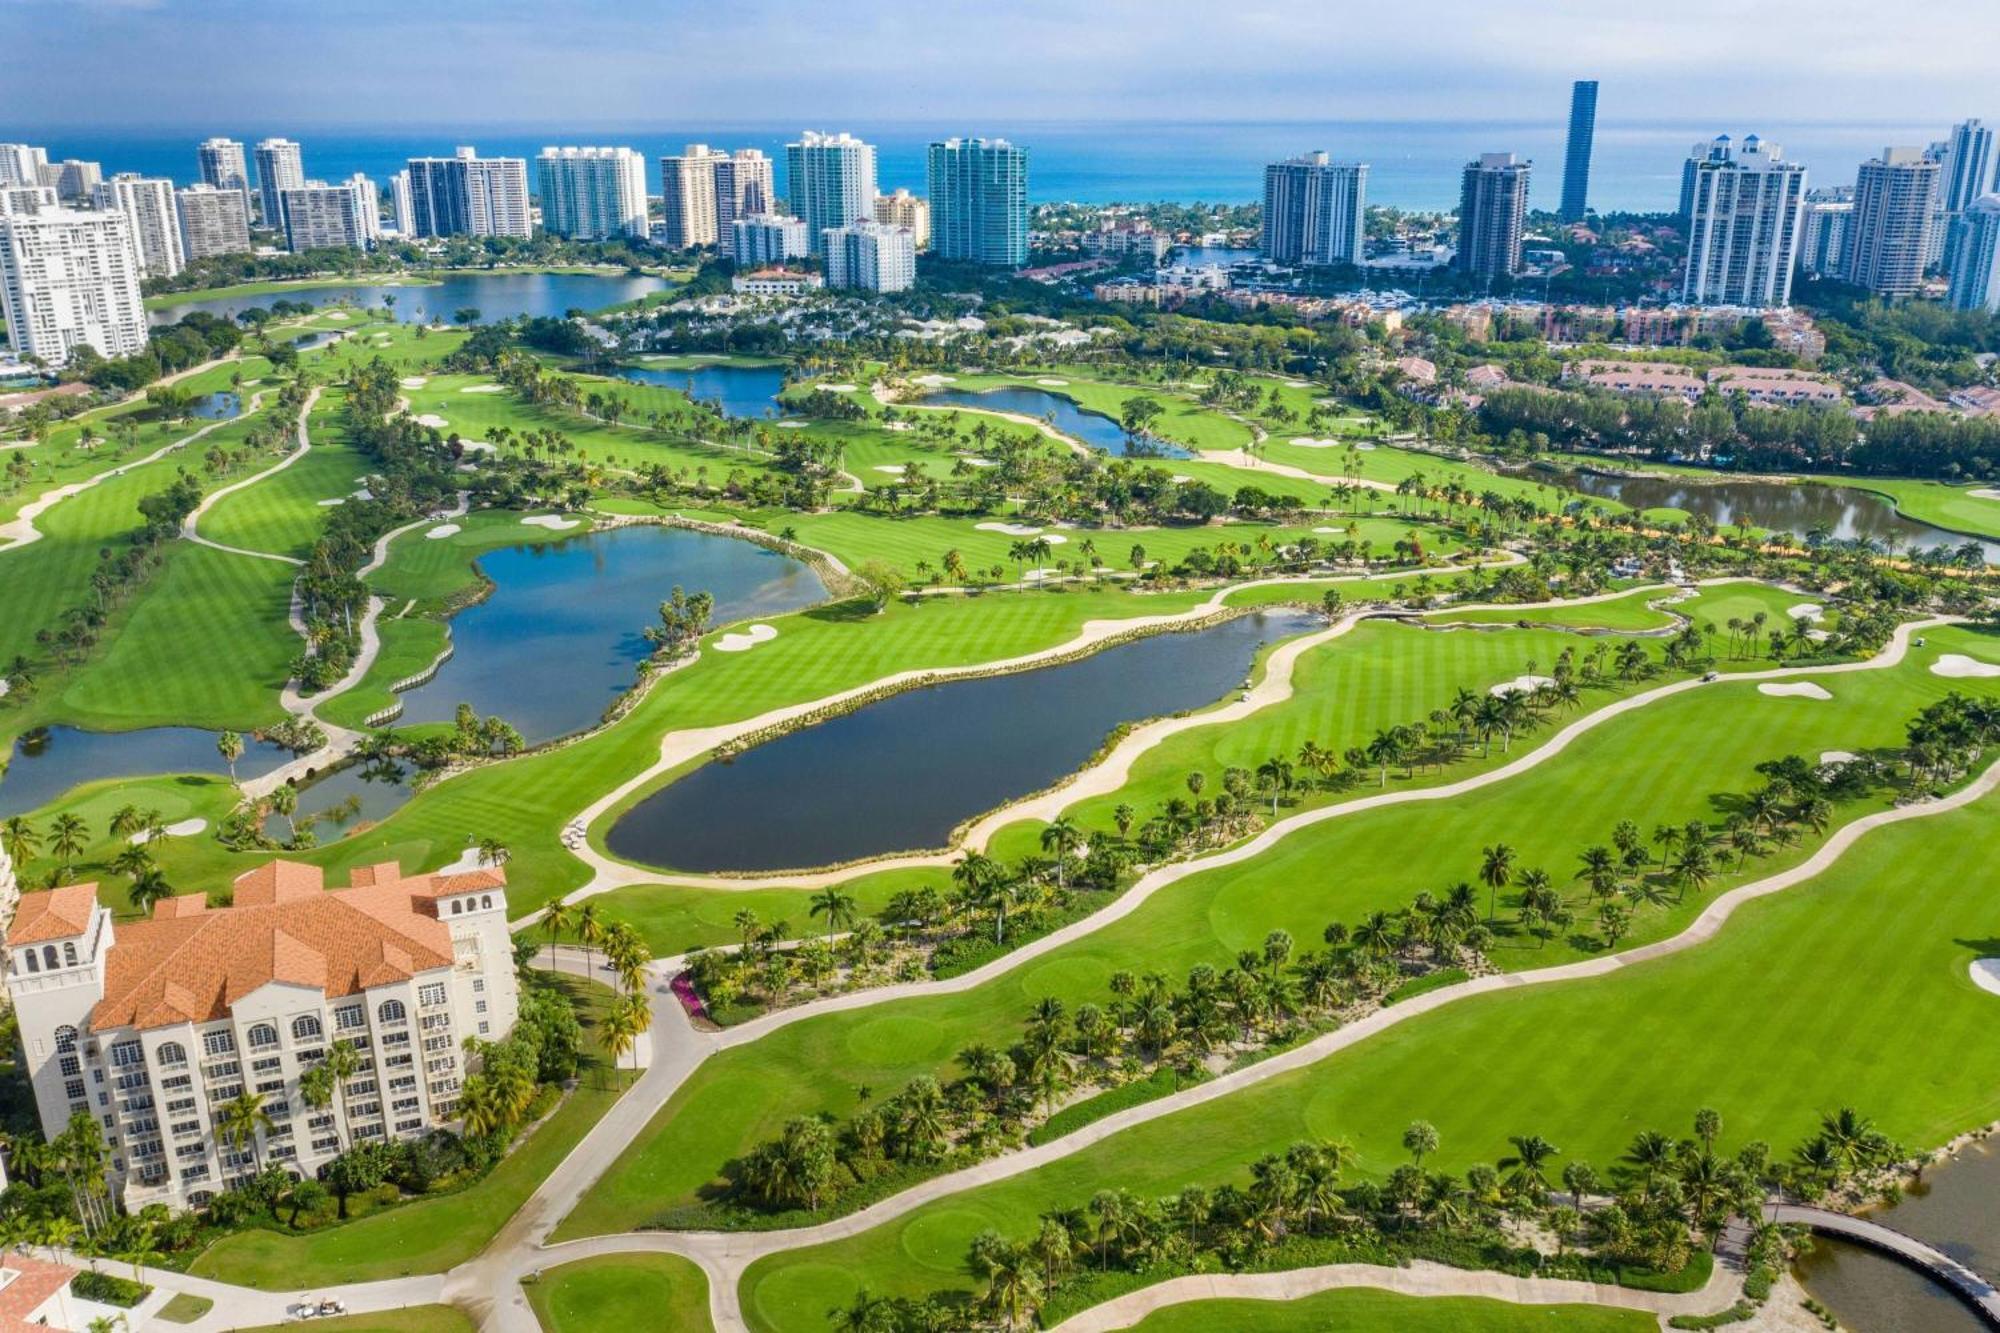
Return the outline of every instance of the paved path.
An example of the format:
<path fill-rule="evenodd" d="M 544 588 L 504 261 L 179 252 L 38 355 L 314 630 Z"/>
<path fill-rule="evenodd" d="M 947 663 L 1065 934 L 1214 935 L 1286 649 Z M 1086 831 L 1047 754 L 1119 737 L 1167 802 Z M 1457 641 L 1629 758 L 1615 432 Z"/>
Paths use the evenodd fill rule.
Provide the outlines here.
<path fill-rule="evenodd" d="M 218 502 L 230 495 L 248 488 L 290 467 L 308 454 L 311 448 L 307 420 L 321 393 L 321 388 L 313 387 L 300 411 L 296 429 L 295 448 L 273 466 L 212 492 L 203 499 L 182 523 L 181 536 L 193 543 L 228 553 L 279 562 L 301 568 L 305 563 L 301 558 L 231 546 L 200 536 L 198 529 L 199 520 Z"/>
<path fill-rule="evenodd" d="M 1817 1232 L 1862 1244 L 1917 1268 L 1967 1302 L 1989 1325 L 2000 1329 L 2000 1292 L 1992 1281 L 1938 1249 L 1872 1219 L 1806 1205 L 1776 1202 L 1765 1209 L 1766 1219 L 1775 1223 L 1807 1226 Z"/>

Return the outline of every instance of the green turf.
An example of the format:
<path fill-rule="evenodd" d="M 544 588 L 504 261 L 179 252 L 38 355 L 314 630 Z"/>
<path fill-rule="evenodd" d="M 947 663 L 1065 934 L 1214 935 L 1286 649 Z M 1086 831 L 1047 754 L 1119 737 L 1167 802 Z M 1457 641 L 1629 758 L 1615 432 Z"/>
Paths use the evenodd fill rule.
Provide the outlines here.
<path fill-rule="evenodd" d="M 693 1333 L 710 1328 L 707 1282 L 702 1270 L 685 1258 L 666 1254 L 629 1254 L 582 1260 L 543 1270 L 538 1280 L 523 1285 L 544 1333 L 596 1333 L 600 1330 L 659 1328 Z"/>
<path fill-rule="evenodd" d="M 477 1326 L 468 1316 L 453 1307 L 440 1305 L 408 1307 L 375 1313 L 342 1316 L 313 1320 L 310 1327 L 332 1333 L 473 1333 Z M 291 1333 L 299 1327 L 295 1322 L 243 1330 L 239 1333 Z"/>

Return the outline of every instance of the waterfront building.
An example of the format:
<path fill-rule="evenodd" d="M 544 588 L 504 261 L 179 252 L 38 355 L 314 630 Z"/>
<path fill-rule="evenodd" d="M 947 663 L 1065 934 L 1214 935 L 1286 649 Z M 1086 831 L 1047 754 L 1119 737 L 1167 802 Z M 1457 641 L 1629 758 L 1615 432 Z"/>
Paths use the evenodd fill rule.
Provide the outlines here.
<path fill-rule="evenodd" d="M 265 227 L 283 232 L 285 225 L 282 197 L 284 191 L 303 187 L 306 182 L 302 161 L 302 149 L 298 143 L 284 138 L 268 138 L 255 144 L 254 154 L 262 222 Z"/>
<path fill-rule="evenodd" d="M 1941 163 L 1916 147 L 1889 147 L 1878 157 L 1861 164 L 1857 178 L 1855 206 L 1849 228 L 1846 270 L 1848 280 L 1892 300 L 1914 294 L 1923 276 L 1931 239 L 1932 221 Z"/>
<path fill-rule="evenodd" d="M 85 204 L 94 199 L 98 186 L 104 181 L 100 163 L 71 158 L 40 168 L 42 184 L 51 186 L 55 189 L 60 201 L 67 204 Z"/>
<path fill-rule="evenodd" d="M 400 239 L 407 240 L 415 236 L 414 209 L 411 192 L 408 168 L 392 174 L 390 178 L 391 206 L 395 229 Z"/>
<path fill-rule="evenodd" d="M 909 231 L 865 218 L 841 227 L 828 228 L 821 239 L 827 287 L 892 292 L 907 290 L 915 281 L 915 241 Z"/>
<path fill-rule="evenodd" d="M 927 191 L 931 214 L 931 249 L 941 258 L 999 267 L 1020 268 L 1028 258 L 1028 152 L 1004 139 L 952 138 L 930 143 L 927 155 Z M 872 203 L 867 217 L 874 218 Z"/>
<path fill-rule="evenodd" d="M 810 256 L 811 248 L 805 224 L 801 219 L 768 213 L 738 217 L 731 223 L 730 252 L 736 267 L 744 269 L 767 265 L 779 265 Z"/>
<path fill-rule="evenodd" d="M 46 148 L 18 143 L 0 143 L 0 186 L 23 187 L 39 187 L 45 183 L 42 178 L 43 171 L 48 165 Z"/>
<path fill-rule="evenodd" d="M 124 212 L 129 222 L 131 238 L 142 278 L 169 278 L 179 273 L 186 264 L 172 180 L 165 178 L 146 178 L 133 173 L 121 173 L 98 185 L 92 197 L 96 209 Z"/>
<path fill-rule="evenodd" d="M 12 347 L 22 358 L 37 358 L 50 366 L 65 366 L 79 347 L 87 345 L 108 359 L 143 350 L 148 338 L 146 315 L 141 298 L 139 271 L 126 214 L 50 208 L 35 213 L 0 216 L 0 298 Z"/>
<path fill-rule="evenodd" d="M 415 157 L 406 163 L 411 203 L 412 237 L 447 237 L 457 235 L 528 238 L 532 233 L 525 159 L 512 157 L 481 158 L 473 147 L 459 146 L 452 157 Z"/>
<path fill-rule="evenodd" d="M 379 240 L 382 232 L 381 221 L 380 190 L 376 183 L 364 174 L 359 171 L 342 183 L 354 194 L 356 221 L 363 246 L 373 248 Z"/>
<path fill-rule="evenodd" d="M 892 193 L 878 195 L 875 202 L 874 220 L 890 225 L 903 227 L 911 232 L 915 246 L 920 252 L 929 247 L 931 235 L 931 212 L 928 200 L 913 195 L 907 188 L 899 188 Z"/>
<path fill-rule="evenodd" d="M 512 1029 L 519 1009 L 502 870 L 404 876 L 395 862 L 355 868 L 346 887 L 328 887 L 321 868 L 279 859 L 236 877 L 228 907 L 210 908 L 201 893 L 165 898 L 144 918 L 115 922 L 91 883 L 23 894 L 5 940 L 5 973 L 42 1129 L 52 1138 L 80 1111 L 104 1124 L 109 1183 L 129 1212 L 154 1203 L 196 1207 L 270 1163 L 308 1178 L 351 1143 L 415 1139 L 454 1121 L 468 1038 L 499 1040 Z M 335 1107 L 305 1104 L 300 1081 L 342 1039 L 356 1049 L 360 1067 L 341 1086 Z M 220 1106 L 246 1092 L 261 1095 L 269 1121 L 240 1152 L 215 1131 Z"/>
<path fill-rule="evenodd" d="M 598 241 L 621 237 L 645 239 L 648 229 L 645 171 L 643 156 L 629 147 L 545 147 L 536 159 L 538 186 L 544 231 L 570 239 Z"/>
<path fill-rule="evenodd" d="M 361 249 L 367 244 L 363 210 L 351 183 L 335 185 L 314 181 L 280 193 L 280 215 L 284 217 L 288 249 L 295 254 L 310 250 L 334 248 Z"/>
<path fill-rule="evenodd" d="M 1155 230 L 1147 218 L 1124 216 L 1116 218 L 1102 218 L 1095 229 L 1082 234 L 1081 247 L 1086 254 L 1107 257 L 1122 257 L 1134 254 L 1143 255 L 1157 266 L 1173 248 L 1171 239 Z"/>
<path fill-rule="evenodd" d="M 663 189 L 663 220 L 666 245 L 680 250 L 718 244 L 720 236 L 718 229 L 717 164 L 729 160 L 728 155 L 705 144 L 687 144 L 680 155 L 663 156 L 660 160 Z"/>
<path fill-rule="evenodd" d="M 864 219 L 873 220 L 873 205 L 877 192 L 876 153 L 874 147 L 844 132 L 836 135 L 808 131 L 786 148 L 788 201 L 790 214 L 805 221 L 815 255 L 822 253 L 827 232 Z"/>
<path fill-rule="evenodd" d="M 774 212 L 777 208 L 773 161 L 758 149 L 737 149 L 729 155 L 714 160 L 716 243 L 728 242 L 731 227 L 737 218 Z"/>
<path fill-rule="evenodd" d="M 1720 134 L 1710 141 L 1694 143 L 1683 164 L 1679 202 L 1676 213 L 1685 223 L 1691 218 L 1694 204 L 1695 184 L 1699 170 L 1705 164 L 1729 160 L 1733 155 L 1733 141 L 1728 134 Z"/>
<path fill-rule="evenodd" d="M 1356 264 L 1364 255 L 1367 164 L 1330 162 L 1327 153 L 1319 151 L 1265 166 L 1261 253 L 1273 263 L 1293 265 Z"/>
<path fill-rule="evenodd" d="M 2000 194 L 1989 193 L 1972 201 L 1960 216 L 1960 224 L 1955 230 L 1955 246 L 1950 265 L 1949 303 L 1958 310 L 1982 310 L 1989 314 L 2000 314 Z"/>
<path fill-rule="evenodd" d="M 1520 271 L 1522 243 L 1532 164 L 1511 153 L 1488 152 L 1466 165 L 1463 172 L 1459 216 L 1458 244 L 1454 264 L 1461 272 L 1486 278 L 1511 277 Z"/>
<path fill-rule="evenodd" d="M 241 190 L 202 183 L 177 191 L 175 199 L 185 257 L 189 262 L 213 256 L 250 252 L 248 195 Z"/>
<path fill-rule="evenodd" d="M 1837 278 L 1845 275 L 1847 234 L 1854 208 L 1852 187 L 1836 187 L 1831 189 L 1808 191 L 1803 205 L 1798 252 L 1799 268 L 1810 274 Z"/>
<path fill-rule="evenodd" d="M 1737 154 L 1698 163 L 1689 223 L 1688 253 L 1680 299 L 1690 304 L 1763 308 L 1788 306 L 1806 184 L 1805 167 L 1783 159 L 1782 148 L 1750 135 Z"/>
<path fill-rule="evenodd" d="M 1593 79 L 1573 83 L 1564 168 L 1563 187 L 1559 216 L 1565 222 L 1580 222 L 1586 216 L 1589 176 L 1594 140 L 1594 125 L 1599 83 Z"/>
<path fill-rule="evenodd" d="M 247 203 L 250 193 L 250 180 L 244 144 L 240 141 L 218 136 L 209 138 L 197 146 L 198 181 L 219 190 L 234 190 L 243 195 Z"/>
<path fill-rule="evenodd" d="M 53 187 L 31 184 L 0 185 L 0 216 L 17 213 L 34 213 L 59 206 L 59 201 Z"/>

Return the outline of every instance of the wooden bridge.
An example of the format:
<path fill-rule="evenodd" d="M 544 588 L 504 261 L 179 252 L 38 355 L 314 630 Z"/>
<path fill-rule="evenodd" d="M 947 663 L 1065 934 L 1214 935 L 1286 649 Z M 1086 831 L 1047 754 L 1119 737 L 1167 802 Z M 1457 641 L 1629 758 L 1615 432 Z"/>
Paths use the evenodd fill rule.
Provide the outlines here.
<path fill-rule="evenodd" d="M 1991 1327 L 2000 1328 L 2000 1291 L 1993 1282 L 1934 1247 L 1876 1221 L 1826 1209 L 1793 1203 L 1772 1203 L 1764 1209 L 1767 1220 L 1782 1224 L 1806 1226 L 1819 1233 L 1858 1243 L 1885 1254 L 1923 1272 L 1967 1302 Z"/>

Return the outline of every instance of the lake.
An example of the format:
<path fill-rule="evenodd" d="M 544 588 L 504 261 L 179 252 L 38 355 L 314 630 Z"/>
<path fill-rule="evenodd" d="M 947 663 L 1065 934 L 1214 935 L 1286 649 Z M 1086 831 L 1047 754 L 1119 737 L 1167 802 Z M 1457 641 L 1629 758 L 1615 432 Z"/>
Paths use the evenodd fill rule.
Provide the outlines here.
<path fill-rule="evenodd" d="M 927 407 L 953 406 L 977 410 L 1014 413 L 1044 420 L 1052 416 L 1054 428 L 1108 454 L 1125 456 L 1131 443 L 1121 425 L 1109 416 L 1082 408 L 1071 398 L 1037 388 L 1009 386 L 982 391 L 942 389 L 928 392 L 916 401 Z M 1184 458 L 1192 456 L 1186 449 L 1145 437 L 1142 448 L 1132 450 L 1134 456 Z"/>
<path fill-rule="evenodd" d="M 226 776 L 230 768 L 216 749 L 218 733 L 191 727 L 159 727 L 120 732 L 94 732 L 66 726 L 55 726 L 26 732 L 16 741 L 4 778 L 0 778 L 0 818 L 37 810 L 82 783 L 155 774 L 192 773 Z M 291 757 L 279 746 L 257 742 L 245 736 L 245 748 L 235 767 L 239 780 L 272 771 Z"/>
<path fill-rule="evenodd" d="M 491 596 L 455 615 L 450 622 L 455 653 L 433 680 L 401 696 L 406 708 L 395 725 L 451 720 L 462 701 L 484 716 L 497 714 L 516 727 L 530 745 L 585 729 L 634 681 L 634 667 L 653 650 L 642 632 L 657 621 L 657 608 L 676 586 L 713 595 L 715 623 L 787 613 L 823 599 L 827 592 L 816 574 L 796 560 L 745 540 L 670 527 L 632 526 L 552 542 L 499 549 L 479 557 L 479 567 L 494 584 Z"/>
<path fill-rule="evenodd" d="M 451 322 L 456 310 L 477 309 L 481 323 L 522 316 L 559 318 L 572 309 L 592 311 L 666 289 L 669 284 L 659 277 L 604 274 L 509 274 L 457 274 L 427 285 L 359 281 L 348 284 L 300 287 L 294 290 L 180 302 L 149 311 L 149 320 L 155 326 L 171 324 L 195 310 L 231 319 L 253 306 L 267 308 L 280 299 L 320 306 L 346 304 L 368 308 L 384 307 L 384 298 L 394 296 L 394 315 L 400 322 Z"/>
<path fill-rule="evenodd" d="M 197 419 L 210 420 L 232 419 L 240 415 L 242 408 L 241 394 L 231 391 L 222 391 L 200 396 L 190 406 L 191 415 Z"/>
<path fill-rule="evenodd" d="M 784 385 L 785 369 L 780 365 L 762 367 L 711 364 L 681 369 L 639 366 L 618 366 L 613 373 L 621 379 L 678 390 L 695 399 L 717 405 L 727 417 L 763 419 L 778 412 L 777 398 Z"/>
<path fill-rule="evenodd" d="M 764 871 L 830 864 L 897 851 L 942 847 L 960 822 L 1048 786 L 1085 763 L 1117 725 L 1207 706 L 1241 686 L 1261 647 L 1323 623 L 1315 616 L 1264 612 L 1194 632 L 1155 634 L 1076 661 L 1019 673 L 948 683 L 902 693 L 750 749 L 725 763 L 709 763 L 645 798 L 616 821 L 606 838 L 609 850 L 627 860 L 691 871 Z"/>

